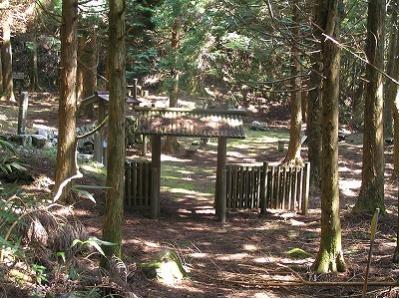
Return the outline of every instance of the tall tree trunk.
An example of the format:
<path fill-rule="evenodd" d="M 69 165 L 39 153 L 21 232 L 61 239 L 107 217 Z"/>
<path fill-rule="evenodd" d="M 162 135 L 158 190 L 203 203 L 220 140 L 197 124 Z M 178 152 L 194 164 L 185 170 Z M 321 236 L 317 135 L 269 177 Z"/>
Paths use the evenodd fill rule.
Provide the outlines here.
<path fill-rule="evenodd" d="M 1 51 L 1 42 L 0 45 L 0 99 L 4 98 L 3 97 L 3 91 L 4 93 L 3 84 L 3 77 L 2 66 Z"/>
<path fill-rule="evenodd" d="M 61 43 L 61 56 L 60 79 L 60 94 L 58 116 L 58 128 L 57 161 L 55 177 L 55 190 L 58 190 L 61 183 L 76 173 L 75 159 L 76 125 L 76 113 L 77 109 L 76 90 L 77 51 L 77 30 L 78 4 L 77 0 L 63 0 L 62 5 Z M 70 189 L 66 187 L 64 199 L 68 194 Z"/>
<path fill-rule="evenodd" d="M 363 121 L 363 114 L 364 96 L 364 92 L 365 82 L 359 78 L 358 80 L 358 84 L 354 91 L 354 94 L 352 100 L 352 114 L 351 125 L 353 129 L 360 130 L 362 129 Z"/>
<path fill-rule="evenodd" d="M 321 128 L 322 132 L 321 181 L 322 200 L 321 207 L 321 235 L 319 252 L 314 263 L 314 270 L 319 273 L 336 272 L 341 272 L 345 270 L 345 265 L 341 245 L 341 232 L 339 202 L 338 151 L 338 117 L 340 62 L 340 52 L 338 46 L 330 40 L 321 37 L 322 46 L 323 70 L 322 117 L 323 120 Z M 337 26 L 338 0 L 319 0 L 319 10 L 324 24 L 322 27 L 327 35 L 336 38 L 338 30 Z"/>
<path fill-rule="evenodd" d="M 385 165 L 384 160 L 383 116 L 383 76 L 368 64 L 366 72 L 367 80 L 365 98 L 363 149 L 362 183 L 359 197 L 353 210 L 356 212 L 368 212 L 373 213 L 377 207 L 384 213 L 384 169 Z M 385 10 L 385 0 L 369 0 L 368 9 L 367 31 L 368 29 L 366 49 L 367 60 L 380 70 L 384 70 L 384 32 Z"/>
<path fill-rule="evenodd" d="M 399 41 L 398 36 L 399 34 L 398 27 L 396 26 L 398 18 L 398 7 L 394 6 L 392 10 L 392 19 L 390 23 L 392 25 L 389 43 L 388 59 L 387 60 L 386 70 L 389 76 L 396 78 L 398 78 L 398 57 L 399 47 L 398 45 Z M 389 139 L 393 137 L 393 123 L 392 112 L 394 101 L 397 91 L 397 85 L 392 82 L 393 81 L 386 80 L 384 87 L 385 87 L 384 98 L 384 135 L 385 139 Z M 397 74 L 395 73 L 397 68 Z"/>
<path fill-rule="evenodd" d="M 9 9 L 9 1 L 7 0 L 5 6 L 7 7 L 5 14 L 3 21 L 2 28 L 3 34 L 2 38 L 3 38 L 1 50 L 1 53 L 3 81 L 4 96 L 5 100 L 12 102 L 16 102 L 13 89 L 12 66 L 12 57 L 11 34 L 11 27 L 10 29 L 11 17 L 10 13 L 7 9 Z"/>
<path fill-rule="evenodd" d="M 181 35 L 181 21 L 179 16 L 176 16 L 173 23 L 171 35 L 171 45 L 173 60 L 171 71 L 171 85 L 169 93 L 169 107 L 176 107 L 178 99 L 179 93 L 179 71 L 177 68 L 177 56 L 178 54 Z M 179 149 L 179 144 L 176 138 L 172 136 L 167 136 L 167 137 L 163 146 L 163 152 L 168 154 L 172 154 L 176 153 Z"/>
<path fill-rule="evenodd" d="M 125 115 L 126 81 L 125 73 L 126 63 L 125 32 L 125 17 L 126 9 L 124 0 L 110 0 L 109 25 L 109 80 L 110 95 L 109 110 L 108 133 L 108 150 L 107 179 L 106 184 L 110 189 L 107 190 L 106 207 L 103 229 L 103 239 L 116 244 L 115 246 L 105 246 L 104 250 L 107 256 L 115 255 L 121 258 L 122 244 L 122 231 L 124 183 L 125 143 Z"/>
<path fill-rule="evenodd" d="M 292 30 L 292 35 L 294 39 L 291 50 L 292 62 L 292 76 L 294 77 L 292 80 L 292 89 L 296 91 L 291 92 L 291 110 L 290 133 L 290 138 L 288 147 L 288 151 L 284 160 L 284 162 L 291 163 L 297 163 L 301 161 L 300 151 L 301 153 L 301 142 L 300 137 L 301 131 L 302 115 L 301 82 L 301 78 L 298 77 L 301 71 L 300 59 L 300 55 L 297 42 L 300 37 L 299 35 L 300 17 L 298 6 L 299 2 L 298 0 L 294 0 L 292 6 L 293 19 Z"/>
<path fill-rule="evenodd" d="M 320 74 L 322 70 L 321 63 L 321 54 L 319 50 L 311 56 L 312 71 L 310 75 L 309 83 L 308 104 L 307 132 L 308 146 L 308 159 L 310 163 L 311 170 L 310 171 L 310 183 L 311 189 L 316 189 L 320 187 L 320 168 L 321 146 L 321 101 L 320 97 L 321 87 L 321 78 Z M 314 6 L 314 23 L 320 27 L 323 25 L 319 17 L 318 6 L 317 1 L 313 1 Z M 313 32 L 314 38 L 320 40 L 321 31 L 317 26 L 313 26 Z M 321 50 L 320 42 L 318 45 L 317 49 Z"/>
<path fill-rule="evenodd" d="M 395 102 L 392 109 L 394 124 L 394 139 L 393 156 L 394 170 L 393 174 L 393 178 L 398 179 L 399 177 L 399 120 L 400 100 L 400 91 L 398 87 L 397 88 L 397 94 Z"/>
<path fill-rule="evenodd" d="M 32 47 L 30 50 L 31 67 L 29 76 L 30 78 L 30 89 L 33 91 L 37 91 L 41 88 L 39 88 L 38 69 L 38 64 L 37 45 L 37 39 L 36 34 L 34 34 L 31 43 Z"/>
<path fill-rule="evenodd" d="M 93 95 L 97 88 L 97 75 L 98 59 L 97 38 L 95 29 L 93 28 L 90 32 L 86 32 L 82 37 L 78 38 L 78 70 L 77 77 L 78 75 L 77 84 L 77 95 L 78 101 L 84 99 L 89 96 Z M 93 117 L 93 107 L 88 106 L 85 112 L 89 117 Z"/>

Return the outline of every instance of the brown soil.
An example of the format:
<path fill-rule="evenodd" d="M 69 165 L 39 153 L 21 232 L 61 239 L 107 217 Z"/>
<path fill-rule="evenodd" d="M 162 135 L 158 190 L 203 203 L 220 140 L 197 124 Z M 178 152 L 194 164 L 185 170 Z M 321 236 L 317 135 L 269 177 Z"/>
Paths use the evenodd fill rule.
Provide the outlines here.
<path fill-rule="evenodd" d="M 343 249 L 348 271 L 340 274 L 318 275 L 312 274 L 311 267 L 319 246 L 320 218 L 320 198 L 318 193 L 312 194 L 309 215 L 305 216 L 286 211 L 272 211 L 262 218 L 254 211 L 229 212 L 227 224 L 216 223 L 213 207 L 213 197 L 200 194 L 202 184 L 214 184 L 214 178 L 195 172 L 191 174 L 191 179 L 198 182 L 200 187 L 195 193 L 174 195 L 166 192 L 162 193 L 161 210 L 161 217 L 156 220 L 149 219 L 136 212 L 125 212 L 123 231 L 124 238 L 123 243 L 124 260 L 134 268 L 133 264 L 150 260 L 160 251 L 168 248 L 177 251 L 190 272 L 190 277 L 173 286 L 165 285 L 153 280 L 147 280 L 139 270 L 131 273 L 128 288 L 139 297 L 330 297 L 361 296 L 362 286 L 350 287 L 340 282 L 353 281 L 363 281 L 369 245 L 369 229 L 370 217 L 356 217 L 351 214 L 351 208 L 354 204 L 360 187 L 362 149 L 361 145 L 342 143 L 340 147 L 340 195 Z M 398 182 L 390 180 L 392 170 L 391 157 L 392 147 L 387 147 L 386 152 L 386 168 L 385 201 L 387 213 L 379 222 L 377 235 L 374 246 L 369 280 L 398 281 L 399 267 L 391 261 L 396 246 L 395 233 L 398 229 Z M 99 191 L 95 193 L 99 204 L 95 206 L 87 202 L 77 205 L 75 211 L 77 215 L 92 235 L 101 236 L 102 217 L 104 208 L 104 193 Z M 202 169 L 216 165 L 215 153 L 202 153 L 194 154 L 189 163 L 181 157 L 176 158 L 177 163 L 181 162 Z M 398 297 L 398 287 L 370 287 L 368 296 L 381 297 Z M 280 161 L 285 153 L 257 151 L 253 158 L 257 161 Z M 301 279 L 308 281 L 338 281 L 334 286 L 291 286 L 289 282 Z M 301 248 L 312 255 L 308 258 L 294 259 L 286 252 L 293 248 Z M 52 125 L 56 116 L 54 106 L 51 112 L 34 116 Z M 52 177 L 52 169 L 47 168 L 39 172 Z M 240 154 L 246 156 L 251 149 L 244 149 Z M 86 178 L 86 182 L 94 182 L 94 178 Z M 233 161 L 237 158 L 232 155 L 227 159 Z M 306 158 L 306 149 L 302 150 L 303 157 Z M 273 125 L 273 119 L 269 119 L 269 124 Z M 37 192 L 45 192 L 38 187 Z M 281 120 L 276 126 L 281 126 Z"/>

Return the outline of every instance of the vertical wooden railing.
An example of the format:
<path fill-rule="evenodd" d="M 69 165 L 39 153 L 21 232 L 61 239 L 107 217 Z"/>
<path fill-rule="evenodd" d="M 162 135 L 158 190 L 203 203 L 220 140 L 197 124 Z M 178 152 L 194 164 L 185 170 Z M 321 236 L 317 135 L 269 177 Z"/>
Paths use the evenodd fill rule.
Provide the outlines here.
<path fill-rule="evenodd" d="M 125 204 L 126 208 L 150 208 L 151 196 L 151 190 L 153 171 L 150 161 L 127 161 L 125 164 Z"/>
<path fill-rule="evenodd" d="M 305 163 L 304 167 L 292 166 L 271 166 L 264 162 L 262 166 L 252 166 L 228 165 L 226 175 L 226 188 L 227 208 L 232 209 L 249 209 L 260 208 L 261 215 L 265 213 L 267 208 L 274 209 L 280 209 L 296 211 L 306 214 L 308 207 L 309 179 L 309 174 L 310 170 L 309 163 Z"/>

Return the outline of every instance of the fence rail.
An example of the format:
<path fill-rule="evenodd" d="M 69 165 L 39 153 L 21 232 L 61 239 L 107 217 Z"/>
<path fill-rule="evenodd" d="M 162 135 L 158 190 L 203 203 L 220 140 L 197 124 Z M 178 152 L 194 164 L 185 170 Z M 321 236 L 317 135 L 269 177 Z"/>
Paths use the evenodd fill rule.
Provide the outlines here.
<path fill-rule="evenodd" d="M 308 204 L 309 182 L 309 163 L 305 163 L 304 167 L 284 166 L 269 166 L 266 162 L 261 166 L 251 166 L 229 165 L 226 168 L 226 197 L 227 208 L 236 209 L 249 209 L 260 208 L 263 214 L 267 208 L 276 209 L 283 209 L 302 212 L 303 214 L 307 214 Z"/>
<path fill-rule="evenodd" d="M 151 189 L 153 169 L 152 169 L 150 161 L 127 161 L 125 164 L 125 206 L 128 208 L 136 207 L 134 208 L 150 208 L 151 200 Z"/>
<path fill-rule="evenodd" d="M 281 209 L 299 212 L 306 214 L 308 207 L 310 164 L 306 162 L 303 167 L 285 166 L 271 166 L 266 163 L 260 166 L 227 165 L 225 169 L 226 193 L 226 207 L 229 209 L 260 209 L 260 213 L 265 213 L 267 208 L 272 209 Z M 150 161 L 127 161 L 125 165 L 125 206 L 128 208 L 143 208 L 148 209 L 152 208 L 152 188 L 158 188 L 154 183 L 152 179 L 156 170 L 152 166 Z"/>

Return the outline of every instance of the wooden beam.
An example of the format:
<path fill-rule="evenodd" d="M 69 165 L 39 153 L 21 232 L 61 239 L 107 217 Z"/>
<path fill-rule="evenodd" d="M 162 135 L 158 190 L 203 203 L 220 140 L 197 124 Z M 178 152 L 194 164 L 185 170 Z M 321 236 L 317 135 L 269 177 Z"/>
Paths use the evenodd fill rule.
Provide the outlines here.
<path fill-rule="evenodd" d="M 22 92 L 22 97 L 20 100 L 19 106 L 18 121 L 17 133 L 20 134 L 25 134 L 26 128 L 27 115 L 28 107 L 28 100 L 29 102 L 28 92 Z"/>
<path fill-rule="evenodd" d="M 216 189 L 215 202 L 216 214 L 219 222 L 226 222 L 226 164 L 226 149 L 227 139 L 224 137 L 219 137 L 218 140 L 217 168 L 216 179 Z"/>
<path fill-rule="evenodd" d="M 151 200 L 150 204 L 151 212 L 151 218 L 158 218 L 160 213 L 160 184 L 161 162 L 161 136 L 151 136 L 152 156 L 152 171 L 151 194 Z"/>

